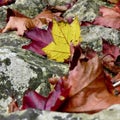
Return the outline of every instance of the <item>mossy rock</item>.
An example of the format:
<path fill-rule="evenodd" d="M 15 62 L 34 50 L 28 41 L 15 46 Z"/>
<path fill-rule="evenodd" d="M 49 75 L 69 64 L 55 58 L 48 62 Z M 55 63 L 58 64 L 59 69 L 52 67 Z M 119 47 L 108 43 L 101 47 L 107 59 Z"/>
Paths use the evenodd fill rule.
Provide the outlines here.
<path fill-rule="evenodd" d="M 48 60 L 45 58 L 32 52 L 24 50 L 19 48 L 7 46 L 3 46 L 5 47 L 0 47 L 0 94 L 0 106 L 6 107 L 7 109 L 7 103 L 11 101 L 8 100 L 9 97 L 13 95 L 17 100 L 18 98 L 18 102 L 21 102 L 23 93 L 29 88 L 34 90 L 38 88 L 39 86 L 39 93 L 45 96 L 47 96 L 50 90 L 49 81 L 48 83 L 48 78 L 52 77 L 53 75 L 62 76 L 68 72 L 68 64 L 58 63 L 57 62 Z"/>

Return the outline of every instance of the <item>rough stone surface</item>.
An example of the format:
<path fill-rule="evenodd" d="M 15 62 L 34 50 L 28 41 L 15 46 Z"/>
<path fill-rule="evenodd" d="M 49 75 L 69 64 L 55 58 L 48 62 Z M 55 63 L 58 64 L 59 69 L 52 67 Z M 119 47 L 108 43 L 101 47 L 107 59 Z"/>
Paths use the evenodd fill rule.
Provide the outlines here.
<path fill-rule="evenodd" d="M 56 5 L 66 5 L 68 3 L 72 2 L 72 0 L 44 0 L 44 2 L 48 4 L 53 6 Z"/>
<path fill-rule="evenodd" d="M 120 109 L 120 105 L 115 105 L 107 109 L 95 114 L 91 115 L 86 114 L 82 113 L 77 114 L 73 113 L 63 113 L 57 112 L 43 111 L 32 109 L 22 111 L 18 111 L 9 115 L 6 110 L 8 104 L 11 100 L 10 95 L 14 95 L 17 100 L 21 103 L 21 99 L 24 91 L 29 87 L 37 90 L 40 94 L 47 95 L 50 89 L 49 83 L 48 83 L 47 79 L 53 75 L 57 75 L 60 76 L 64 74 L 67 74 L 68 70 L 68 66 L 64 64 L 57 63 L 52 61 L 50 61 L 45 58 L 35 54 L 35 53 L 21 49 L 22 44 L 27 44 L 30 40 L 16 35 L 16 32 L 8 32 L 0 35 L 0 120 L 120 120 L 120 115 L 119 113 Z M 117 30 L 100 26 L 94 26 L 92 25 L 88 27 L 81 27 L 81 33 L 83 40 L 82 45 L 84 46 L 82 47 L 89 46 L 93 48 L 100 52 L 102 43 L 102 38 L 106 39 L 119 46 L 120 44 L 120 32 Z M 0 28 L 4 27 L 6 23 L 5 24 L 6 16 L 6 9 L 9 7 L 15 9 L 31 18 L 37 15 L 47 5 L 65 5 L 73 0 L 16 0 L 15 4 L 10 5 L 6 6 L 0 7 Z M 72 17 L 77 15 L 80 21 L 92 21 L 98 14 L 98 10 L 99 6 L 104 5 L 109 5 L 103 0 L 78 0 L 73 7 L 65 12 L 64 17 Z"/>
<path fill-rule="evenodd" d="M 32 18 L 33 17 L 36 15 L 41 12 L 41 10 L 45 7 L 43 3 L 42 4 L 42 0 L 34 0 L 36 1 L 32 0 L 16 0 L 15 4 L 13 4 L 9 6 L 10 8 L 18 10 L 18 11 L 27 16 Z"/>
<path fill-rule="evenodd" d="M 21 46 L 29 43 L 30 41 L 30 40 L 23 37 L 17 35 L 15 31 L 13 32 L 9 32 L 1 34 L 0 35 L 0 47 L 6 46 L 10 46 L 17 47 L 21 48 Z"/>
<path fill-rule="evenodd" d="M 98 12 L 99 6 L 104 5 L 106 5 L 106 3 L 101 1 L 102 0 L 95 0 L 89 1 L 91 0 L 87 0 L 81 1 L 83 0 L 78 0 L 71 9 L 70 9 L 65 12 L 64 17 L 69 18 L 69 17 L 73 17 L 77 16 L 78 17 L 80 21 L 93 21 L 94 19 L 98 14 Z"/>
<path fill-rule="evenodd" d="M 120 118 L 119 109 L 120 111 L 120 105 L 115 105 L 111 107 L 106 110 L 104 110 L 101 112 L 91 115 L 82 113 L 80 114 L 72 113 L 74 114 L 68 113 L 52 112 L 46 111 L 42 111 L 34 109 L 30 109 L 22 111 L 18 111 L 14 113 L 10 114 L 0 114 L 0 120 L 119 120 Z"/>
<path fill-rule="evenodd" d="M 52 77 L 52 75 L 63 76 L 61 75 L 66 74 L 68 69 L 67 65 L 65 65 L 53 62 L 54 61 L 50 61 L 43 57 L 37 55 L 29 51 L 26 51 L 18 48 L 5 46 L 4 47 L 0 47 L 0 94 L 0 106 L 7 107 L 6 104 L 6 100 L 7 102 L 10 95 L 14 95 L 18 100 L 21 99 L 24 92 L 27 88 L 37 89 L 37 87 L 41 87 L 40 88 L 39 92 L 44 95 L 47 95 L 49 92 L 50 88 L 48 82 L 48 78 Z M 5 101 L 5 105 L 3 104 Z"/>
<path fill-rule="evenodd" d="M 111 42 L 112 43 L 116 45 L 120 46 L 120 31 L 116 30 L 117 29 L 108 28 L 101 26 L 96 26 L 92 25 L 88 27 L 81 27 L 81 32 L 82 40 L 83 38 L 82 45 L 85 46 L 83 47 L 88 46 L 92 48 L 97 51 L 101 51 L 102 49 L 102 39 L 104 39 Z"/>

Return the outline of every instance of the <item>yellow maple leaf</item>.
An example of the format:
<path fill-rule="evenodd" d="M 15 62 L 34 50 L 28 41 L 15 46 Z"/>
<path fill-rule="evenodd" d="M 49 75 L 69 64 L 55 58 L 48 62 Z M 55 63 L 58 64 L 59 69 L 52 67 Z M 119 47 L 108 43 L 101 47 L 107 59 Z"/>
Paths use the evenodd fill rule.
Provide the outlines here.
<path fill-rule="evenodd" d="M 70 24 L 69 24 L 65 22 L 58 22 L 54 20 L 53 21 L 53 26 L 52 30 L 53 40 L 49 45 L 42 49 L 47 55 L 49 59 L 56 60 L 58 62 L 64 62 L 64 60 L 68 59 L 70 56 L 70 44 L 72 41 L 73 45 L 77 45 L 81 40 L 80 31 L 80 27 L 79 22 L 77 18 L 75 18 L 75 20 Z"/>

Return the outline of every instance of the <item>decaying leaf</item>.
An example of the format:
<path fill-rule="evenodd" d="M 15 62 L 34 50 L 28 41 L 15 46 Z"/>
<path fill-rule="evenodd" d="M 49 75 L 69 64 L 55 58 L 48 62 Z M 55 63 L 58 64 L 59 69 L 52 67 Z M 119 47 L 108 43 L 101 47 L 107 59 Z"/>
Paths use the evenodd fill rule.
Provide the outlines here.
<path fill-rule="evenodd" d="M 105 67 L 110 71 L 114 73 L 116 73 L 120 72 L 120 65 L 119 61 L 120 61 L 119 57 L 120 53 L 120 48 L 117 46 L 113 45 L 108 42 L 104 40 L 103 41 L 103 51 L 102 51 L 104 56 L 102 62 L 103 60 L 103 66 Z"/>
<path fill-rule="evenodd" d="M 102 59 L 98 56 L 96 52 L 92 51 L 89 50 L 89 53 L 85 53 L 85 51 L 81 48 L 79 44 L 76 46 L 72 46 L 71 44 L 71 57 L 70 68 L 72 68 L 69 72 L 68 77 L 62 77 L 57 79 L 55 78 L 49 79 L 49 82 L 53 84 L 55 86 L 47 97 L 42 96 L 36 92 L 31 90 L 28 90 L 25 94 L 23 98 L 23 103 L 21 109 L 21 110 L 29 108 L 33 108 L 45 110 L 59 111 L 64 112 L 70 112 L 83 113 L 81 112 L 88 113 L 95 113 L 102 110 L 107 108 L 114 104 L 120 104 L 120 97 L 116 96 L 112 93 L 116 90 L 120 90 L 119 88 L 114 88 L 112 84 L 114 82 L 119 81 L 120 73 L 115 77 L 111 79 L 111 77 L 107 76 L 104 71 L 102 63 Z M 73 66 L 73 64 L 75 60 L 75 64 Z M 92 55 L 88 54 L 92 53 Z"/>
<path fill-rule="evenodd" d="M 108 77 L 105 75 L 101 61 L 101 60 L 96 53 L 91 59 L 86 60 L 82 58 L 81 59 L 81 54 L 78 60 L 77 64 L 74 68 L 74 69 L 69 72 L 68 78 L 65 82 L 64 80 L 64 84 L 68 86 L 68 87 L 71 86 L 70 92 L 69 93 L 69 97 L 65 102 L 63 106 L 62 105 L 60 111 L 69 112 L 77 112 L 94 113 L 100 111 L 114 104 L 119 104 L 120 102 L 120 97 L 117 97 L 108 91 L 108 87 L 112 87 L 110 88 L 113 89 L 112 84 L 110 81 L 109 77 Z M 109 84 L 106 85 L 106 81 L 108 81 L 110 86 L 106 86 Z"/>
<path fill-rule="evenodd" d="M 115 89 L 114 92 L 115 95 L 120 95 L 120 72 L 113 77 L 112 78 L 111 80 Z"/>
<path fill-rule="evenodd" d="M 31 29 L 35 27 L 42 28 L 42 26 L 46 24 L 47 26 L 49 22 L 52 21 L 53 18 L 55 18 L 59 20 L 61 19 L 63 19 L 50 11 L 46 9 L 45 9 L 39 14 L 34 18 L 28 18 L 27 16 L 23 15 L 18 12 L 14 10 L 9 10 L 11 9 L 7 10 L 8 12 L 8 16 L 10 16 L 6 18 L 9 20 L 7 24 L 3 30 L 2 31 L 3 33 L 9 31 L 9 30 L 13 30 L 17 29 L 17 34 L 23 36 L 24 32 L 27 30 Z"/>
<path fill-rule="evenodd" d="M 111 55 L 115 60 L 118 56 L 119 54 L 120 56 L 120 48 L 117 46 L 112 44 L 105 40 L 103 40 L 103 46 L 102 53 L 105 55 Z"/>
<path fill-rule="evenodd" d="M 70 56 L 70 44 L 71 42 L 75 45 L 79 43 L 81 40 L 80 31 L 80 27 L 78 19 L 77 18 L 70 24 L 63 22 L 59 22 L 58 24 L 58 22 L 54 20 L 53 23 L 52 33 L 54 41 L 49 44 L 49 45 L 44 48 L 43 47 L 43 51 L 47 54 L 48 58 L 55 60 L 59 62 L 63 62 L 69 58 Z"/>
<path fill-rule="evenodd" d="M 10 30 L 17 30 L 17 34 L 23 36 L 24 32 L 28 29 L 26 28 L 31 29 L 35 27 L 35 26 L 33 22 L 30 20 L 32 19 L 26 18 L 21 17 L 23 18 L 20 17 L 10 17 L 10 19 L 6 26 L 2 31 L 2 33 L 3 33 Z"/>
<path fill-rule="evenodd" d="M 103 7 L 104 6 L 100 7 L 99 11 L 101 14 L 101 16 L 96 17 L 93 23 L 96 25 L 100 25 L 108 27 L 113 27 L 111 28 L 119 29 L 120 27 L 120 9 L 118 4 L 116 4 L 113 8 Z"/>
<path fill-rule="evenodd" d="M 13 10 L 9 8 L 7 10 L 7 22 L 8 22 L 6 26 L 5 27 L 4 29 L 3 27 L 2 33 L 6 32 L 10 30 L 17 30 L 17 34 L 22 36 L 27 29 L 30 29 L 35 27 L 35 24 L 33 23 L 31 18 L 29 18 L 26 16 L 22 14 L 15 10 Z"/>
<path fill-rule="evenodd" d="M 62 14 L 60 12 L 56 13 L 54 13 L 51 11 L 47 9 L 44 9 L 41 13 L 36 16 L 35 16 L 34 20 L 39 19 L 43 19 L 41 18 L 46 19 L 47 23 L 52 22 L 53 19 L 55 19 L 59 21 L 63 20 L 63 18 L 59 16 Z"/>
<path fill-rule="evenodd" d="M 28 18 L 28 17 L 22 14 L 16 10 L 14 10 L 10 8 L 8 8 L 7 11 L 7 17 L 6 22 L 8 22 L 11 16 L 12 17 L 19 17 Z"/>
<path fill-rule="evenodd" d="M 58 109 L 64 101 L 68 95 L 69 93 L 69 88 L 64 87 L 63 80 L 61 79 L 59 79 L 56 84 L 54 90 L 52 91 L 51 92 L 48 97 L 41 96 L 41 95 L 34 91 L 30 90 L 28 90 L 25 94 L 23 98 L 23 104 L 21 108 L 22 110 L 25 109 L 30 108 L 34 108 L 42 110 L 49 110 L 53 111 Z"/>

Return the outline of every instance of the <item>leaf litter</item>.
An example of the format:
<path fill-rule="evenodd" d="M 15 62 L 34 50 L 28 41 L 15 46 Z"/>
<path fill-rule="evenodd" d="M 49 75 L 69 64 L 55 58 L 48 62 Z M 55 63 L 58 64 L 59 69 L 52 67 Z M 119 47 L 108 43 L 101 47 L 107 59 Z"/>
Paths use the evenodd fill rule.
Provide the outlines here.
<path fill-rule="evenodd" d="M 24 49 L 31 50 L 41 55 L 45 55 L 49 58 L 55 60 L 59 62 L 63 62 L 68 61 L 70 67 L 68 76 L 62 76 L 59 78 L 50 78 L 49 82 L 54 85 L 54 88 L 47 97 L 42 96 L 35 91 L 31 90 L 26 91 L 23 97 L 23 102 L 21 107 L 18 107 L 16 101 L 13 100 L 10 104 L 10 108 L 9 112 L 13 112 L 17 110 L 17 109 L 21 110 L 29 108 L 35 108 L 44 110 L 59 111 L 64 112 L 91 113 L 95 113 L 107 108 L 114 104 L 120 104 L 120 96 L 119 98 L 120 88 L 119 84 L 120 78 L 120 58 L 119 51 L 120 53 L 119 47 L 115 46 L 104 40 L 103 41 L 103 51 L 99 54 L 93 50 L 88 48 L 84 49 L 80 46 L 80 43 L 82 38 L 80 34 L 80 24 L 76 19 L 71 23 L 67 23 L 65 19 L 60 16 L 63 13 L 53 13 L 51 10 L 45 9 L 38 15 L 34 18 L 29 18 L 14 10 L 8 9 L 8 13 L 7 24 L 1 31 L 1 33 L 16 29 L 17 30 L 17 34 L 31 39 L 31 43 L 29 45 L 23 46 Z M 101 25 L 107 27 L 111 27 L 115 29 L 119 29 L 119 21 L 120 13 L 119 2 L 115 0 L 107 0 L 112 3 L 116 3 L 112 8 L 108 8 L 103 6 L 100 7 L 101 16 L 96 17 L 94 21 L 92 22 L 81 24 L 84 26 L 92 24 L 97 25 Z M 58 7 L 51 7 L 63 12 L 68 8 L 62 8 Z M 46 30 L 42 28 L 45 25 L 49 26 Z M 58 51 L 55 53 L 53 52 Z"/>

